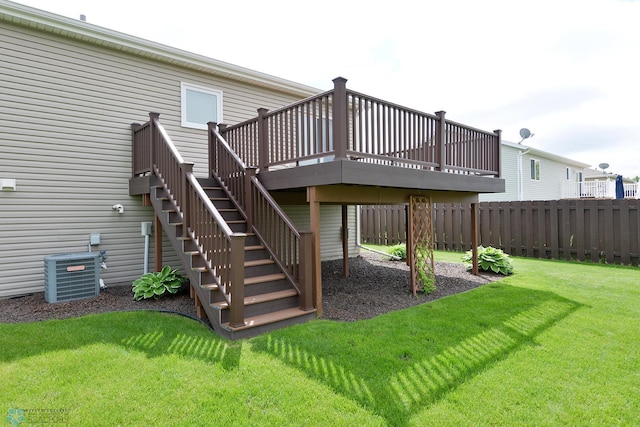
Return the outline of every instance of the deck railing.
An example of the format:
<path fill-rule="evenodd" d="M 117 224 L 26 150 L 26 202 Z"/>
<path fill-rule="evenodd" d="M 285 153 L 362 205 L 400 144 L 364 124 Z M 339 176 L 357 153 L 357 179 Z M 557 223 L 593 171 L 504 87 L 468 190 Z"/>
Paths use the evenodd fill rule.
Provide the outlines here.
<path fill-rule="evenodd" d="M 198 243 L 207 262 L 206 268 L 215 279 L 230 308 L 230 324 L 235 327 L 244 325 L 244 249 L 245 233 L 233 233 L 192 173 L 193 164 L 184 161 L 159 121 L 159 115 L 151 112 L 149 122 L 134 128 L 133 137 L 134 155 L 143 152 L 149 157 L 144 160 L 134 157 L 134 168 L 147 172 L 152 171 L 160 180 L 164 189 L 169 196 L 170 202 L 182 216 L 182 237 L 192 239 Z"/>
<path fill-rule="evenodd" d="M 574 182 L 565 182 L 563 185 L 562 198 L 568 199 L 579 198 L 616 198 L 616 185 L 615 180 L 598 180 L 594 181 Z M 640 189 L 638 183 L 623 183 L 624 193 L 624 198 L 640 198 Z"/>
<path fill-rule="evenodd" d="M 243 210 L 247 221 L 247 229 L 254 232 L 264 243 L 267 250 L 300 295 L 301 306 L 303 310 L 313 309 L 312 294 L 312 233 L 298 231 L 296 227 L 255 176 L 256 167 L 247 167 L 221 135 L 214 123 L 209 123 L 209 174 L 223 183 L 230 195 Z"/>
<path fill-rule="evenodd" d="M 433 115 L 410 109 L 346 89 L 346 80 L 338 77 L 334 82 L 334 89 L 271 112 L 259 108 L 257 118 L 229 127 L 221 127 L 220 132 L 246 164 L 265 170 L 276 167 L 297 166 L 343 158 L 366 162 L 463 174 L 495 176 L 500 176 L 500 131 L 487 132 L 447 120 L 443 111 Z"/>

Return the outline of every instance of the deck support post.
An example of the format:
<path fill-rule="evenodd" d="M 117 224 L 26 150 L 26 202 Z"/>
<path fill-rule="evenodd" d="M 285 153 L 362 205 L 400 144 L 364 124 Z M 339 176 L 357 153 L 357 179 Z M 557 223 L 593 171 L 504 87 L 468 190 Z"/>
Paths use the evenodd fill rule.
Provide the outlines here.
<path fill-rule="evenodd" d="M 446 132 L 445 111 L 439 111 L 435 113 L 438 119 L 436 126 L 435 156 L 435 160 L 438 164 L 434 169 L 438 171 L 442 171 L 446 169 L 446 163 L 445 136 Z"/>
<path fill-rule="evenodd" d="M 347 205 L 342 205 L 342 236 L 343 262 L 343 276 L 348 279 L 349 275 L 349 245 L 348 240 L 349 236 L 348 221 L 348 214 Z"/>
<path fill-rule="evenodd" d="M 342 77 L 338 77 L 333 80 L 334 88 L 332 110 L 333 136 L 333 141 L 336 159 L 347 158 L 348 142 L 348 133 L 347 100 L 346 85 L 347 79 Z"/>
<path fill-rule="evenodd" d="M 479 238 L 478 233 L 478 203 L 471 203 L 471 225 L 472 265 L 472 274 L 477 275 L 479 274 L 478 265 L 478 242 Z"/>
<path fill-rule="evenodd" d="M 317 310 L 317 316 L 322 317 L 322 287 L 321 264 L 320 241 L 320 202 L 317 202 L 316 187 L 307 187 L 307 197 L 310 209 L 310 225 L 313 236 L 313 300 L 314 305 Z"/>
<path fill-rule="evenodd" d="M 300 300 L 301 310 L 308 311 L 313 309 L 313 264 L 314 260 L 313 255 L 313 232 L 309 231 L 301 231 L 300 234 L 301 238 L 300 249 Z"/>
<path fill-rule="evenodd" d="M 162 225 L 156 212 L 154 216 L 154 239 L 155 261 L 155 271 L 158 272 L 162 270 L 163 265 L 162 242 Z"/>

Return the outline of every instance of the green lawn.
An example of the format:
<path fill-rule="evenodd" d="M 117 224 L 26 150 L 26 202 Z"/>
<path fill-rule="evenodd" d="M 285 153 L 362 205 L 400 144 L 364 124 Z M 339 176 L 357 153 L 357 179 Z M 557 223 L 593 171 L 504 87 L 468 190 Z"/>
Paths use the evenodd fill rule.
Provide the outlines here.
<path fill-rule="evenodd" d="M 369 320 L 347 324 L 319 320 L 239 342 L 226 342 L 192 319 L 157 313 L 116 313 L 29 324 L 0 324 L 0 413 L 5 419 L 10 409 L 22 409 L 28 426 L 48 418 L 76 426 L 151 425 L 317 426 L 434 425 L 468 426 L 489 425 L 640 425 L 640 269 L 515 258 L 515 275 L 475 290 Z M 460 254 L 438 253 L 437 260 L 460 261 Z"/>

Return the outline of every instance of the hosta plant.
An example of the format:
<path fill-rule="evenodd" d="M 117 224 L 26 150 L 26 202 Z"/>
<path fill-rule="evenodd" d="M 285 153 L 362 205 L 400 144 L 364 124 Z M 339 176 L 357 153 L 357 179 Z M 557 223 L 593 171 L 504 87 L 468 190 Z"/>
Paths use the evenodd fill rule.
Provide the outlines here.
<path fill-rule="evenodd" d="M 147 273 L 134 281 L 132 285 L 135 300 L 149 299 L 153 298 L 157 299 L 164 295 L 177 293 L 185 281 L 184 277 L 178 273 L 176 269 L 172 270 L 169 266 L 165 266 L 160 272 Z"/>
<path fill-rule="evenodd" d="M 509 275 L 513 273 L 513 268 L 511 258 L 501 250 L 496 248 L 479 246 L 478 249 L 478 268 L 485 271 L 490 271 L 505 275 Z M 465 265 L 468 270 L 472 269 L 472 264 L 473 260 L 471 251 L 467 251 L 462 259 Z"/>
<path fill-rule="evenodd" d="M 407 257 L 407 252 L 406 245 L 404 244 L 398 244 L 388 248 L 387 251 L 392 257 L 397 258 L 401 260 L 405 260 Z"/>

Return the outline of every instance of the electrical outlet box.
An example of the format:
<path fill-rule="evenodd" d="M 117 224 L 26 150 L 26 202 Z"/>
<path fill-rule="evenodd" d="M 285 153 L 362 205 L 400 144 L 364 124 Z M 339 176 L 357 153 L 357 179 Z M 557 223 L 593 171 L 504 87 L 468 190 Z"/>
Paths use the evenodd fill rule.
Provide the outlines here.
<path fill-rule="evenodd" d="M 100 233 L 91 233 L 90 236 L 90 245 L 100 245 L 101 236 Z"/>
<path fill-rule="evenodd" d="M 152 234 L 152 222 L 141 222 L 141 235 L 144 236 L 148 236 Z"/>

